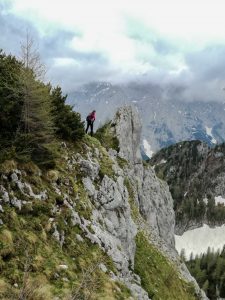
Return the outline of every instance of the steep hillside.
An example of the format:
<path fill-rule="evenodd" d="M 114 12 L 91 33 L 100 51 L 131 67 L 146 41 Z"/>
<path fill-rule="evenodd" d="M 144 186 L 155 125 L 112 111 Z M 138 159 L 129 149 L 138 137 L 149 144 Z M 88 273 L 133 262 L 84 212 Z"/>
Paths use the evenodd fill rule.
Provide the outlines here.
<path fill-rule="evenodd" d="M 101 143 L 95 138 L 87 135 L 78 145 L 62 142 L 60 158 L 56 161 L 55 169 L 41 169 L 33 163 L 20 163 L 16 161 L 5 161 L 0 166 L 0 299 L 107 299 L 167 299 L 176 300 L 207 299 L 180 260 L 174 248 L 174 221 L 173 202 L 166 183 L 158 179 L 150 166 L 143 166 L 139 149 L 141 126 L 136 112 L 128 107 L 119 110 L 114 120 L 101 130 Z"/>
<path fill-rule="evenodd" d="M 219 103 L 212 100 L 212 102 L 202 102 L 195 99 L 191 99 L 187 102 L 182 99 L 183 86 L 161 86 L 148 83 L 134 83 L 115 85 L 105 82 L 95 82 L 82 86 L 80 89 L 69 95 L 70 103 L 75 104 L 76 109 L 81 112 L 84 119 L 89 111 L 96 108 L 97 114 L 97 121 L 102 125 L 107 119 L 111 119 L 118 107 L 125 104 L 133 105 L 138 109 L 141 117 L 143 126 L 142 137 L 142 142 L 145 140 L 150 144 L 144 147 L 150 156 L 151 151 L 155 152 L 162 148 L 181 141 L 188 140 L 201 140 L 211 146 L 225 141 L 225 108 L 224 103 Z"/>
<path fill-rule="evenodd" d="M 157 175 L 161 178 L 167 181 L 174 200 L 174 207 L 176 214 L 176 233 L 181 234 L 187 229 L 200 226 L 204 223 L 212 226 L 224 224 L 225 220 L 225 209 L 224 205 L 225 191 L 225 178 L 224 174 L 225 166 L 225 144 L 217 145 L 215 148 L 211 149 L 205 144 L 199 141 L 187 141 L 173 145 L 158 152 L 149 162 L 153 165 Z"/>

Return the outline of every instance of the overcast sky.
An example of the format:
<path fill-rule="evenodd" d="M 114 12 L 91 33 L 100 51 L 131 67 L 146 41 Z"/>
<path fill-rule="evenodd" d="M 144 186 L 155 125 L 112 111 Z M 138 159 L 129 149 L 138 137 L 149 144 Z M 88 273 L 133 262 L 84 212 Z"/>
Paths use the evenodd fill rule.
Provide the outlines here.
<path fill-rule="evenodd" d="M 168 84 L 180 85 L 185 87 L 185 97 L 191 100 L 198 99 L 224 101 L 225 94 L 223 89 L 225 85 L 225 0 L 219 0 L 110 0 L 18 0 L 0 0 L 0 48 L 9 53 L 20 55 L 20 42 L 25 39 L 27 28 L 37 43 L 42 59 L 48 67 L 47 78 L 55 84 L 60 84 L 66 92 L 71 92 L 82 84 L 97 80 L 114 82 L 147 81 L 163 85 Z"/>

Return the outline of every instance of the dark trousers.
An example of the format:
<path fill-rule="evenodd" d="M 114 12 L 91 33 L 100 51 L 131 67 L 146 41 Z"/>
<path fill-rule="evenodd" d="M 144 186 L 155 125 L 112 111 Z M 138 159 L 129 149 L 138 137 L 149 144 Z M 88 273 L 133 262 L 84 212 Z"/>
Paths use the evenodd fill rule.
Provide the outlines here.
<path fill-rule="evenodd" d="M 93 126 L 94 122 L 92 121 L 87 121 L 87 125 L 86 132 L 87 133 L 90 126 L 91 129 L 91 136 L 93 136 Z"/>

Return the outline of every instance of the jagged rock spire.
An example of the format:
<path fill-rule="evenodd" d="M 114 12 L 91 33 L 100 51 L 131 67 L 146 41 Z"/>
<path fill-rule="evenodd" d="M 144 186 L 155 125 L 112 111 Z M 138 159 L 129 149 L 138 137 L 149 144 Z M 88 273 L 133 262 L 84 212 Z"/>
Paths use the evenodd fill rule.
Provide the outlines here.
<path fill-rule="evenodd" d="M 141 136 L 141 130 L 142 128 L 138 112 L 134 107 L 130 106 L 126 106 L 119 108 L 113 120 L 115 127 L 116 135 L 119 141 L 119 156 L 135 164 L 141 162 L 140 142 Z"/>

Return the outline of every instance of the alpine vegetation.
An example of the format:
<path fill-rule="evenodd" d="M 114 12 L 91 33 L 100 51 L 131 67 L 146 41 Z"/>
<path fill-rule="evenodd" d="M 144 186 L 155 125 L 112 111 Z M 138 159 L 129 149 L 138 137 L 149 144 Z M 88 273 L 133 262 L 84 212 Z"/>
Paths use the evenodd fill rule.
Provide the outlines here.
<path fill-rule="evenodd" d="M 0 299 L 25 299 L 30 300 L 71 299 L 157 299 L 178 300 L 207 299 L 179 257 L 174 247 L 174 228 L 175 222 L 172 199 L 167 183 L 157 178 L 153 169 L 150 165 L 143 164 L 140 151 L 141 125 L 137 111 L 128 106 L 120 108 L 113 119 L 104 126 L 93 136 L 85 135 L 84 126 L 79 114 L 68 105 L 60 87 L 53 88 L 50 83 L 44 84 L 31 68 L 12 56 L 1 52 L 0 63 L 0 99 L 1 103 L 0 120 L 1 129 L 0 154 Z"/>
<path fill-rule="evenodd" d="M 84 136 L 84 126 L 79 114 L 73 111 L 72 107 L 65 103 L 66 96 L 63 96 L 60 87 L 53 88 L 50 83 L 46 84 L 40 80 L 38 76 L 28 62 L 20 61 L 13 56 L 7 55 L 2 50 L 0 53 L 0 97 L 1 101 L 0 122 L 0 138 L 1 142 L 0 147 L 0 160 L 10 159 L 14 158 L 24 162 L 33 161 L 38 164 L 47 165 L 54 165 L 54 160 L 57 156 L 58 139 L 63 136 L 64 140 L 70 140 L 77 141 Z"/>

